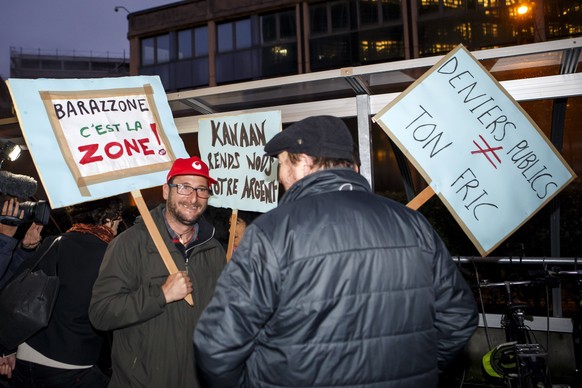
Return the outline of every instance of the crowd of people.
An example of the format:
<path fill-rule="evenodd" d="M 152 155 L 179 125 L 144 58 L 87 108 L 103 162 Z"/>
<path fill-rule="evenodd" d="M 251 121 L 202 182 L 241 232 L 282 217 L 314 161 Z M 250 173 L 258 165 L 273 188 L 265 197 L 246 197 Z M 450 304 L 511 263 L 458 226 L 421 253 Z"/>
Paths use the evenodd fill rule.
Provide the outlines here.
<path fill-rule="evenodd" d="M 468 342 L 477 326 L 477 310 L 472 293 L 439 236 L 421 214 L 387 198 L 374 194 L 365 178 L 359 174 L 351 133 L 340 118 L 316 115 L 297 122 L 267 141 L 264 153 L 278 160 L 278 179 L 285 192 L 276 208 L 264 214 L 240 212 L 236 227 L 236 249 L 227 265 L 225 246 L 216 238 L 216 228 L 204 217 L 216 178 L 199 156 L 175 159 L 161 188 L 164 201 L 149 212 L 163 243 L 178 270 L 170 274 L 163 260 L 155 237 L 142 216 L 120 234 L 116 233 L 125 203 L 117 196 L 67 207 L 71 227 L 61 235 L 59 248 L 46 257 L 57 263 L 61 289 L 49 324 L 15 349 L 0 348 L 0 374 L 6 387 L 252 387 L 283 386 L 437 387 L 439 375 Z M 22 240 L 14 238 L 17 226 L 0 223 L 0 288 L 42 252 L 56 236 L 41 237 L 42 226 L 32 223 Z M 20 218 L 19 197 L 5 199 L 1 215 Z M 99 364 L 104 348 L 110 354 L 110 371 Z"/>

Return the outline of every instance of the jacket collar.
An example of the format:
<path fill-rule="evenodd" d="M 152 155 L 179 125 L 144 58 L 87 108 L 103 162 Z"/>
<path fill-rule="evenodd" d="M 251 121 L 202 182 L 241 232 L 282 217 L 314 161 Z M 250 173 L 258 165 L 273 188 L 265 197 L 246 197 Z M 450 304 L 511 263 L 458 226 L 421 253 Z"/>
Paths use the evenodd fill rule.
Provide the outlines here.
<path fill-rule="evenodd" d="M 363 176 L 351 169 L 347 168 L 333 168 L 318 171 L 314 173 L 310 174 L 294 183 L 284 194 L 281 200 L 281 204 L 292 202 L 303 197 L 329 192 L 338 191 L 361 191 L 372 192 L 368 182 Z"/>
<path fill-rule="evenodd" d="M 205 243 L 213 238 L 215 233 L 215 229 L 213 225 L 206 221 L 203 215 L 198 219 L 198 237 L 193 245 L 189 245 L 189 248 L 196 246 L 201 245 Z M 152 210 L 153 219 L 159 231 L 167 230 L 166 222 L 164 216 L 165 208 L 165 204 L 162 203 Z M 144 222 L 143 221 L 140 216 L 136 221 Z"/>

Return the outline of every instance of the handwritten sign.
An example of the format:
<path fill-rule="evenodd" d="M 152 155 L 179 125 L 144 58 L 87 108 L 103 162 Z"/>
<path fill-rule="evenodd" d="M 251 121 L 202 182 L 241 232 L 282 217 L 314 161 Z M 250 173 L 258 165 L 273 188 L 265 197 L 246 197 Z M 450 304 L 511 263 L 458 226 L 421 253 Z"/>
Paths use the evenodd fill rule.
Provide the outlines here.
<path fill-rule="evenodd" d="M 214 117 L 200 120 L 198 137 L 201 157 L 207 163 L 214 178 L 218 181 L 213 187 L 214 195 L 210 197 L 209 204 L 216 207 L 223 207 L 250 211 L 265 212 L 277 206 L 278 196 L 277 165 L 276 159 L 270 157 L 264 153 L 264 145 L 282 129 L 280 111 L 273 111 L 248 114 Z"/>
<path fill-rule="evenodd" d="M 463 46 L 459 45 L 373 118 L 408 157 L 445 204 L 483 256 L 487 255 L 576 177 L 574 173 L 538 127 L 522 108 Z"/>
<path fill-rule="evenodd" d="M 52 206 L 55 208 L 162 184 L 175 157 L 187 157 L 186 151 L 176 129 L 164 90 L 158 77 L 121 77 L 114 78 L 83 80 L 32 80 L 10 79 L 8 83 L 15 105 L 24 136 Z"/>

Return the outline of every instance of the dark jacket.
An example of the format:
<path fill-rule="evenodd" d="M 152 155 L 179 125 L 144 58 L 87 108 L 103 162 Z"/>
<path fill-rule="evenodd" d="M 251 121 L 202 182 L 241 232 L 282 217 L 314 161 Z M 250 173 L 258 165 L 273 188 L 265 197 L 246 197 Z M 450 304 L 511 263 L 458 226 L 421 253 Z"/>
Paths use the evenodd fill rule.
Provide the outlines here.
<path fill-rule="evenodd" d="M 188 272 L 193 284 L 193 308 L 185 300 L 167 304 L 161 288 L 169 274 L 144 223 L 139 221 L 133 226 L 119 235 L 109 246 L 93 290 L 93 296 L 89 312 L 91 321 L 98 328 L 104 330 L 114 330 L 112 352 L 113 373 L 109 387 L 184 387 L 193 388 L 198 386 L 191 338 L 196 323 L 202 311 L 210 300 L 218 277 L 226 262 L 225 252 L 219 242 L 213 238 L 214 228 L 201 218 L 198 222 L 199 228 L 197 243 L 189 252 Z M 178 269 L 185 270 L 185 257 L 172 242 L 163 218 L 164 204 L 150 212 Z"/>
<path fill-rule="evenodd" d="M 472 292 L 456 267 L 442 241 L 422 215 L 386 198 L 373 194 L 366 180 L 350 169 L 333 169 L 316 172 L 295 183 L 284 195 L 279 206 L 256 220 L 247 228 L 242 242 L 220 278 L 212 301 L 199 321 L 194 339 L 199 366 L 210 384 L 215 387 L 246 386 L 255 388 L 281 386 L 308 387 L 354 386 L 371 387 L 433 387 L 437 385 L 439 368 L 443 368 L 467 342 L 477 326 L 477 311 Z"/>
<path fill-rule="evenodd" d="M 18 246 L 19 241 L 15 238 L 0 233 L 0 289 L 4 288 L 14 276 L 22 263 L 34 254 L 34 250 L 28 250 Z M 10 349 L 0 345 L 0 356 L 7 355 L 15 353 L 17 349 Z"/>
<path fill-rule="evenodd" d="M 93 365 L 97 364 L 102 348 L 104 335 L 93 328 L 89 320 L 88 313 L 89 304 L 91 297 L 93 283 L 96 279 L 107 244 L 93 235 L 75 232 L 63 233 L 59 243 L 50 249 L 38 267 L 48 274 L 55 274 L 55 265 L 59 280 L 59 291 L 48 326 L 42 329 L 26 340 L 27 344 L 50 359 L 74 365 Z M 19 267 L 14 270 L 14 276 L 31 267 L 37 260 L 39 255 L 46 250 L 57 236 L 51 236 L 44 239 L 36 254 L 29 254 Z"/>
<path fill-rule="evenodd" d="M 26 341 L 28 345 L 51 359 L 70 364 L 79 365 L 94 365 L 98 362 L 104 339 L 104 334 L 93 329 L 88 316 L 88 310 L 92 292 L 92 286 L 97 276 L 107 244 L 94 235 L 76 232 L 69 232 L 63 234 L 57 248 L 49 251 L 39 266 L 45 273 L 50 273 L 52 264 L 56 259 L 59 282 L 59 293 L 48 326 L 37 333 Z M 55 236 L 45 239 L 40 249 L 45 249 Z M 22 265 L 26 268 L 29 259 Z"/>
<path fill-rule="evenodd" d="M 25 249 L 18 245 L 20 241 L 15 238 L 6 235 L 0 234 L 0 289 L 2 289 L 12 278 L 22 263 L 34 254 L 35 249 Z"/>

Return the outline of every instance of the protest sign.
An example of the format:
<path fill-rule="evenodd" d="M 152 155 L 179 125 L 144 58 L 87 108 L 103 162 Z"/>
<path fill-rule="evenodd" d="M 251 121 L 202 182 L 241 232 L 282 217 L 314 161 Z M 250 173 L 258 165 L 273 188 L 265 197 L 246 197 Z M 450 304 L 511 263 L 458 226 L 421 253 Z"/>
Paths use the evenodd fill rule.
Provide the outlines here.
<path fill-rule="evenodd" d="M 158 76 L 143 76 L 93 79 L 11 79 L 7 81 L 24 137 L 52 207 L 57 208 L 124 193 L 131 192 L 152 238 L 169 273 L 176 273 L 178 269 L 162 239 L 143 200 L 140 190 L 165 183 L 166 174 L 177 157 L 189 157 L 175 126 L 164 89 Z M 187 295 L 184 299 L 193 306 L 192 295 Z"/>
<path fill-rule="evenodd" d="M 213 176 L 218 182 L 212 186 L 213 194 L 208 201 L 211 206 L 261 212 L 265 212 L 277 206 L 278 196 L 277 161 L 264 153 L 264 145 L 281 130 L 281 111 L 272 111 L 237 115 L 217 116 L 199 120 L 199 131 L 198 138 L 201 157 L 208 165 Z"/>
<path fill-rule="evenodd" d="M 470 53 L 460 44 L 373 118 L 407 156 L 442 200 L 482 255 L 486 256 L 574 179 L 575 175 L 540 129 L 520 106 Z"/>
<path fill-rule="evenodd" d="M 24 137 L 52 207 L 56 208 L 123 193 L 164 184 L 165 176 L 175 158 L 188 156 L 174 123 L 165 92 L 158 76 L 92 79 L 11 79 L 7 81 Z"/>

